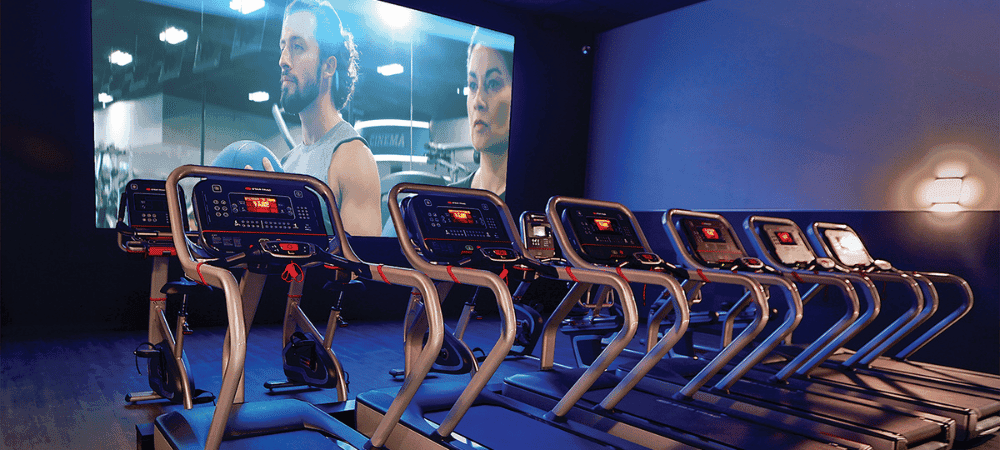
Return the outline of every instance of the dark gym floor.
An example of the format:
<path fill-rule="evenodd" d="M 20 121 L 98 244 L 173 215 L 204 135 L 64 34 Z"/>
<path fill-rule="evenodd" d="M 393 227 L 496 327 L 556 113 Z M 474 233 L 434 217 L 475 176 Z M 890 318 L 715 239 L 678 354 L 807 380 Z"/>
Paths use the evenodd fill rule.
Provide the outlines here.
<path fill-rule="evenodd" d="M 24 337 L 4 335 L 0 341 L 0 425 L 3 449 L 123 449 L 135 447 L 135 424 L 151 422 L 156 416 L 179 406 L 160 401 L 126 404 L 124 398 L 127 392 L 148 390 L 145 361 L 140 359 L 141 375 L 137 373 L 133 351 L 145 339 L 145 331 L 125 332 L 92 332 L 59 336 Z M 348 327 L 338 329 L 334 349 L 349 374 L 350 397 L 370 389 L 398 385 L 387 372 L 402 367 L 402 326 L 398 323 L 376 323 L 352 322 Z M 270 394 L 262 385 L 265 381 L 284 379 L 280 363 L 280 325 L 256 325 L 250 332 L 246 370 L 246 401 L 262 401 L 292 397 L 315 403 L 336 401 L 335 391 L 317 390 L 285 390 Z M 217 393 L 221 380 L 221 353 L 224 328 L 205 328 L 186 338 L 186 350 L 198 388 Z M 499 322 L 493 318 L 471 323 L 466 335 L 467 343 L 489 350 L 499 332 Z M 492 380 L 498 383 L 511 374 L 537 369 L 537 361 L 532 358 L 506 361 Z M 571 365 L 572 359 L 567 338 L 560 336 L 557 347 L 556 363 Z M 1000 450 L 1000 437 L 956 448 Z M 435 379 L 460 379 L 468 375 L 437 375 Z"/>

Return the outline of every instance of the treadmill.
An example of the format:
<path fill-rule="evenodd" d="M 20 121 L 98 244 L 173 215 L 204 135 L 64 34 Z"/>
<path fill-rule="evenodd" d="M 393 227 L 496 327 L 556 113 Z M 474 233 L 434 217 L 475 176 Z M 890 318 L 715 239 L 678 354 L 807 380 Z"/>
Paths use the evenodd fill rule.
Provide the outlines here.
<path fill-rule="evenodd" d="M 885 377 L 880 374 L 845 368 L 838 364 L 821 365 L 860 331 L 871 323 L 881 310 L 881 299 L 873 281 L 905 283 L 915 295 L 920 293 L 920 288 L 909 275 L 878 269 L 874 262 L 865 268 L 857 267 L 853 270 L 835 261 L 831 264 L 826 258 L 818 257 L 806 241 L 806 236 L 794 222 L 780 218 L 752 216 L 744 224 L 760 257 L 781 271 L 788 278 L 802 277 L 802 282 L 816 282 L 803 276 L 813 274 L 850 282 L 865 299 L 867 303 L 865 313 L 846 329 L 812 354 L 805 356 L 804 362 L 796 366 L 787 361 L 795 356 L 792 352 L 786 358 L 775 358 L 761 365 L 761 369 L 774 372 L 774 378 L 791 386 L 819 394 L 833 396 L 854 401 L 875 402 L 881 405 L 948 418 L 955 422 L 955 441 L 962 441 L 997 432 L 998 403 L 992 399 Z M 898 330 L 899 326 L 890 326 L 881 334 L 887 336 Z M 910 311 L 903 316 L 915 316 L 916 312 Z M 878 262 L 884 268 L 886 263 Z"/>
<path fill-rule="evenodd" d="M 791 275 L 781 273 L 759 259 L 749 256 L 739 240 L 735 230 L 723 216 L 716 214 L 673 209 L 664 214 L 663 220 L 678 256 L 686 267 L 695 271 L 726 270 L 744 273 L 765 284 L 781 288 L 788 305 L 784 323 L 788 327 L 779 327 L 738 364 L 716 380 L 711 390 L 741 401 L 788 414 L 840 427 L 857 433 L 853 438 L 877 448 L 892 449 L 923 449 L 950 448 L 954 439 L 953 420 L 925 413 L 914 413 L 909 408 L 883 405 L 878 402 L 844 399 L 787 383 L 788 372 L 775 374 L 772 369 L 780 360 L 786 363 L 784 369 L 799 367 L 858 317 L 859 302 L 853 288 L 846 281 L 820 277 L 808 271 Z M 845 314 L 808 347 L 802 348 L 787 345 L 802 313 L 803 304 L 794 283 L 806 281 L 837 286 L 848 300 Z M 805 294 L 808 300 L 818 291 L 814 289 Z"/>
<path fill-rule="evenodd" d="M 1000 397 L 997 383 L 989 382 L 994 376 L 987 375 L 980 383 L 962 382 L 941 374 L 933 375 L 908 374 L 902 369 L 906 366 L 881 356 L 901 341 L 919 325 L 928 320 L 937 309 L 938 297 L 934 282 L 955 283 L 965 292 L 966 300 L 959 308 L 959 313 L 972 303 L 971 291 L 961 278 L 948 274 L 900 271 L 886 261 L 873 259 L 854 230 L 845 224 L 815 222 L 809 229 L 808 234 L 814 245 L 836 261 L 841 270 L 862 272 L 869 277 L 879 277 L 887 281 L 911 279 L 911 291 L 915 300 L 913 306 L 886 329 L 853 354 L 841 348 L 830 350 L 841 350 L 839 354 L 832 353 L 827 364 L 813 370 L 810 374 L 854 384 L 861 378 L 875 384 L 865 385 L 880 390 L 903 394 L 921 400 L 937 400 L 935 393 L 950 393 L 962 396 L 957 403 L 949 399 L 946 404 L 968 408 L 967 421 L 959 421 L 957 440 L 965 440 L 1000 432 Z M 936 333 L 957 317 L 954 312 L 943 319 L 946 324 L 938 323 L 928 333 Z M 926 333 L 914 342 L 919 345 L 931 337 Z M 838 372 L 850 372 L 852 380 L 834 374 Z M 898 386 L 918 386 L 917 390 L 905 390 Z M 889 371 L 878 366 L 883 364 L 895 368 Z M 919 365 L 917 371 L 923 371 L 929 366 Z M 976 374 L 970 371 L 957 371 L 953 373 Z M 906 355 L 913 345 L 899 353 Z"/>
<path fill-rule="evenodd" d="M 491 290 L 496 300 L 501 320 L 500 336 L 469 381 L 428 383 L 420 387 L 388 441 L 389 446 L 412 448 L 502 449 L 506 448 L 640 449 L 645 447 L 567 418 L 567 413 L 597 380 L 633 337 L 638 325 L 636 308 L 628 284 L 616 275 L 567 267 L 546 266 L 526 256 L 511 214 L 501 199 L 490 191 L 401 183 L 390 189 L 389 210 L 403 253 L 412 265 L 435 280 L 441 293 L 455 284 L 467 284 Z M 585 284 L 609 285 L 621 299 L 626 320 L 623 328 L 587 370 L 573 372 L 573 387 L 550 409 L 537 408 L 498 393 L 487 384 L 514 345 L 516 330 L 514 307 L 509 289 L 503 278 L 532 279 L 535 275 Z M 366 433 L 386 412 L 393 389 L 360 393 L 356 399 L 358 429 Z M 407 320 L 404 337 L 408 341 L 421 338 L 423 325 L 421 320 Z M 660 448 L 694 448 L 679 442 L 660 439 Z M 421 305 L 411 303 L 411 308 L 420 309 Z"/>
<path fill-rule="evenodd" d="M 172 171 L 165 185 L 173 242 L 186 277 L 224 290 L 228 323 L 223 349 L 222 382 L 216 405 L 170 412 L 154 419 L 154 444 L 156 449 L 283 448 L 381 448 L 415 391 L 431 367 L 443 340 L 443 320 L 432 282 L 424 275 L 414 270 L 360 262 L 347 241 L 332 191 L 318 179 L 303 175 L 186 165 Z M 243 376 L 248 330 L 257 306 L 265 279 L 271 274 L 297 274 L 310 269 L 334 271 L 334 280 L 365 280 L 412 287 L 424 299 L 428 338 L 420 353 L 412 358 L 411 368 L 397 396 L 391 399 L 389 411 L 367 437 L 314 405 L 294 399 L 244 403 Z M 199 179 L 191 194 L 197 223 L 197 243 L 188 239 L 183 228 L 188 216 L 180 206 L 179 181 L 190 177 Z M 244 272 L 238 282 L 234 272 Z"/>
<path fill-rule="evenodd" d="M 843 354 L 833 356 L 832 360 L 841 362 L 846 367 L 870 367 L 918 380 L 930 380 L 959 387 L 995 394 L 1000 393 L 1000 375 L 957 369 L 945 366 L 907 361 L 914 353 L 954 324 L 969 312 L 974 302 L 971 288 L 965 280 L 952 274 L 936 272 L 906 271 L 905 273 L 925 281 L 923 288 L 927 292 L 933 307 L 925 308 L 924 320 L 914 319 L 905 329 L 898 332 L 867 352 L 858 352 L 846 359 Z M 857 234 L 847 225 L 818 222 L 813 224 L 811 236 L 819 242 L 824 251 L 842 264 L 853 257 L 862 259 L 853 262 L 871 261 L 870 265 L 874 263 Z M 904 344 L 906 335 L 928 320 L 937 309 L 938 297 L 936 284 L 950 284 L 956 287 L 962 298 L 959 306 L 930 327 L 924 334 L 912 341 L 891 357 L 883 357 L 891 347 Z M 856 257 L 844 243 L 861 244 L 855 249 Z"/>
<path fill-rule="evenodd" d="M 673 326 L 658 340 L 657 325 L 650 332 L 649 353 L 628 371 L 607 372 L 569 414 L 569 418 L 609 427 L 615 433 L 640 438 L 648 434 L 685 433 L 689 442 L 704 448 L 873 448 L 842 428 L 780 413 L 699 390 L 707 382 L 747 345 L 764 326 L 768 314 L 762 286 L 746 276 L 729 272 L 696 273 L 678 269 L 666 263 L 651 250 L 633 214 L 618 203 L 554 196 L 549 202 L 547 212 L 553 231 L 565 257 L 573 267 L 597 270 L 618 274 L 631 283 L 641 283 L 664 288 L 659 297 L 667 299 L 653 315 L 658 322 L 674 311 Z M 672 362 L 686 375 L 670 382 L 652 380 L 647 375 L 685 334 L 689 315 L 687 296 L 677 278 L 686 279 L 689 275 L 717 282 L 738 284 L 748 289 L 755 303 L 755 320 L 714 359 L 707 362 L 690 358 L 673 358 Z M 542 405 L 553 402 L 566 388 L 566 381 L 557 373 L 542 372 L 508 377 L 504 387 L 505 395 Z M 552 316 L 543 334 L 542 351 L 554 345 L 555 326 L 562 317 Z"/>

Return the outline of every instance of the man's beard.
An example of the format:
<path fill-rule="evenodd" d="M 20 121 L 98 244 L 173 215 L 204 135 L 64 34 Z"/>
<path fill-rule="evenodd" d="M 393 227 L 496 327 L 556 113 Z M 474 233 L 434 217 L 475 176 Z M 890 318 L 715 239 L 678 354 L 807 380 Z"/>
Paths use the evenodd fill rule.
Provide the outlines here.
<path fill-rule="evenodd" d="M 298 114 L 318 98 L 319 90 L 318 82 L 304 85 L 302 89 L 294 92 L 290 92 L 284 89 L 282 91 L 280 102 L 285 113 L 290 114 Z"/>

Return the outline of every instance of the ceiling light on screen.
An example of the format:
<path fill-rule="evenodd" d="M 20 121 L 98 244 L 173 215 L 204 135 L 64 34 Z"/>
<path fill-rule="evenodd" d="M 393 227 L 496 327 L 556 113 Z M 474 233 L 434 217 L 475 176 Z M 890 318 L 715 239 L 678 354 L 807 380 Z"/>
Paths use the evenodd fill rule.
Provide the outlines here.
<path fill-rule="evenodd" d="M 104 105 L 113 101 L 113 97 L 107 93 L 103 92 L 102 92 L 98 94 L 98 101 Z"/>
<path fill-rule="evenodd" d="M 175 45 L 185 41 L 188 37 L 188 34 L 185 30 L 176 28 L 171 26 L 160 33 L 159 37 L 160 41 L 165 42 L 172 45 Z"/>
<path fill-rule="evenodd" d="M 269 100 L 269 94 L 264 91 L 259 91 L 255 92 L 249 93 L 249 100 L 255 102 L 265 102 Z"/>
<path fill-rule="evenodd" d="M 239 12 L 245 15 L 249 14 L 261 9 L 265 6 L 265 0 L 232 0 L 229 5 L 231 9 Z"/>
<path fill-rule="evenodd" d="M 398 29 L 402 28 L 409 24 L 411 14 L 409 10 L 405 8 L 396 5 L 383 2 L 377 3 L 379 16 L 383 22 L 391 28 Z"/>
<path fill-rule="evenodd" d="M 386 77 L 403 73 L 404 69 L 402 65 L 397 63 L 387 64 L 389 65 L 378 66 L 376 70 L 380 74 Z"/>
<path fill-rule="evenodd" d="M 116 50 L 109 55 L 109 61 L 114 64 L 121 66 L 124 66 L 130 64 L 134 58 L 129 53 L 123 52 L 119 50 Z"/>

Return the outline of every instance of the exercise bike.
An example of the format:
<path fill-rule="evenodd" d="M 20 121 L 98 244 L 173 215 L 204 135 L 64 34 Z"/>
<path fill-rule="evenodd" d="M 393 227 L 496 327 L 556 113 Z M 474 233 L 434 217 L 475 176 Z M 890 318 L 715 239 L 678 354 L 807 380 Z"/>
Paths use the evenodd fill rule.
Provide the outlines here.
<path fill-rule="evenodd" d="M 340 316 L 344 295 L 349 292 L 363 292 L 366 286 L 359 281 L 352 279 L 352 272 L 342 267 L 331 264 L 318 265 L 330 273 L 331 279 L 324 284 L 323 289 L 335 293 L 335 299 L 330 311 L 325 331 L 322 335 L 300 307 L 306 272 L 297 264 L 288 264 L 281 272 L 282 279 L 290 284 L 283 323 L 282 341 L 284 345 L 282 351 L 282 365 L 286 380 L 269 381 L 264 383 L 264 387 L 270 390 L 293 387 L 325 388 L 336 388 L 338 395 L 338 401 L 346 401 L 348 391 L 348 375 L 332 350 L 334 335 L 338 327 L 347 326 Z"/>
<path fill-rule="evenodd" d="M 208 293 L 212 289 L 184 278 L 177 281 L 167 281 L 169 258 L 176 254 L 170 234 L 164 181 L 135 179 L 128 182 L 120 200 L 116 229 L 119 248 L 127 253 L 152 259 L 148 331 L 147 341 L 143 343 L 134 351 L 138 368 L 138 358 L 147 359 L 147 376 L 151 391 L 128 393 L 125 398 L 126 402 L 133 403 L 140 401 L 165 399 L 191 409 L 195 403 L 202 403 L 214 400 L 214 396 L 209 392 L 195 388 L 195 383 L 190 374 L 189 364 L 183 351 L 184 337 L 193 333 L 187 322 L 187 301 L 189 294 Z M 183 295 L 173 331 L 167 319 L 167 295 Z"/>

